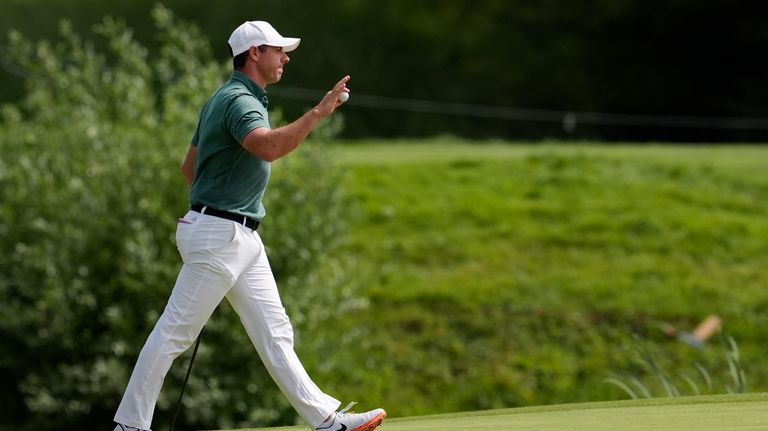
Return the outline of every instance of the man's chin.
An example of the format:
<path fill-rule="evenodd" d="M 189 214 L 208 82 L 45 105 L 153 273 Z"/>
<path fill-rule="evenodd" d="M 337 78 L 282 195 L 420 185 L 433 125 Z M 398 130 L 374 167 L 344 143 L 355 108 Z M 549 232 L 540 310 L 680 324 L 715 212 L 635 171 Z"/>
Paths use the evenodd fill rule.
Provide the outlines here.
<path fill-rule="evenodd" d="M 271 80 L 267 82 L 267 86 L 268 85 L 274 84 L 280 81 L 281 77 L 282 76 L 277 76 Z"/>

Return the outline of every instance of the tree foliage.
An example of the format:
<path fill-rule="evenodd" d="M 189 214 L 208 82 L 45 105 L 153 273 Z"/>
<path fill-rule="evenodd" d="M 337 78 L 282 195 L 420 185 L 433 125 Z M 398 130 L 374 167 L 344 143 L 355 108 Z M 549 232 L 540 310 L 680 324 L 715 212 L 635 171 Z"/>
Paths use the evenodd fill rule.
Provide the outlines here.
<path fill-rule="evenodd" d="M 186 186 L 178 169 L 205 99 L 227 76 L 229 67 L 214 60 L 208 43 L 195 26 L 179 21 L 168 9 L 158 6 L 152 12 L 159 49 L 154 53 L 137 41 L 131 29 L 120 19 L 105 18 L 94 30 L 101 43 L 90 42 L 64 21 L 55 40 L 34 42 L 19 33 L 12 33 L 7 53 L 27 75 L 25 99 L 17 106 L 4 106 L 0 140 L 0 386 L 0 429 L 28 430 L 108 428 L 140 348 L 163 308 L 181 263 L 173 242 L 176 219 L 188 209 Z M 324 257 L 342 228 L 342 198 L 333 166 L 319 139 L 338 129 L 338 122 L 322 126 L 312 142 L 276 166 L 277 175 L 272 185 L 270 215 L 262 228 L 287 308 L 297 316 L 298 333 L 321 339 L 323 319 L 330 318 L 311 311 L 339 298 L 343 281 L 338 266 Z M 295 416 L 265 372 L 237 317 L 226 304 L 209 323 L 185 398 L 184 421 L 190 426 L 211 428 L 241 425 L 263 425 L 295 421 Z M 155 426 L 160 429 L 169 420 L 187 364 L 183 356 L 171 370 L 158 404 Z"/>
<path fill-rule="evenodd" d="M 385 2 L 340 1 L 330 5 L 310 0 L 275 1 L 261 0 L 244 7 L 239 0 L 220 0 L 214 9 L 205 0 L 164 0 L 176 13 L 201 25 L 203 36 L 212 42 L 217 59 L 227 58 L 225 43 L 232 29 L 247 19 L 268 19 L 283 33 L 302 37 L 302 48 L 292 55 L 291 86 L 316 89 L 326 78 L 316 72 L 322 70 L 334 76 L 351 75 L 353 92 L 345 135 L 349 137 L 429 136 L 448 133 L 473 137 L 550 137 L 564 134 L 562 122 L 485 117 L 479 109 L 455 116 L 418 112 L 419 104 L 400 101 L 394 108 L 380 99 L 355 99 L 355 94 L 460 104 L 534 109 L 632 114 L 731 117 L 765 117 L 768 86 L 763 78 L 768 70 L 760 59 L 768 41 L 764 6 L 756 0 L 725 2 L 717 0 L 583 0 L 565 3 L 560 1 L 462 0 L 431 2 L 392 0 Z M 37 37 L 52 37 L 50 25 L 64 15 L 83 28 L 107 12 L 125 17 L 142 39 L 152 34 L 144 16 L 155 0 L 136 0 L 129 2 L 101 2 L 94 0 L 14 0 L 0 13 L 0 28 L 21 28 Z M 594 126 L 579 123 L 569 136 L 623 139 L 740 140 L 765 141 L 765 132 L 660 127 Z M 273 99 L 292 115 L 305 107 L 307 100 Z M 11 80 L 0 79 L 0 97 L 14 93 Z"/>

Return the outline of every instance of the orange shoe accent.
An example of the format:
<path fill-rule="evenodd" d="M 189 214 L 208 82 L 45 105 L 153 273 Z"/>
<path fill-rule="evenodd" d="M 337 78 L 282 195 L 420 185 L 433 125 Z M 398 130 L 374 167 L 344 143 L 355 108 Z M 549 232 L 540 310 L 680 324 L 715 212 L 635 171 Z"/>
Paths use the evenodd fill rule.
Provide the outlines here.
<path fill-rule="evenodd" d="M 361 426 L 352 430 L 353 431 L 371 431 L 378 427 L 382 422 L 387 415 L 386 412 L 383 412 L 380 414 Z"/>

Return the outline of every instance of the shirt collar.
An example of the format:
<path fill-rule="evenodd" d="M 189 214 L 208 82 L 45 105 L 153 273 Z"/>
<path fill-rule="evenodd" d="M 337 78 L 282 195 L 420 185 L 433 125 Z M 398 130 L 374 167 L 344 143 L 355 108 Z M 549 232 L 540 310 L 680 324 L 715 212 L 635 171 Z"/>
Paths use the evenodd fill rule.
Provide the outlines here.
<path fill-rule="evenodd" d="M 266 91 L 263 89 L 244 73 L 240 71 L 234 70 L 230 79 L 238 81 L 244 84 L 249 91 L 257 97 L 265 108 L 269 107 L 268 106 L 268 99 Z"/>

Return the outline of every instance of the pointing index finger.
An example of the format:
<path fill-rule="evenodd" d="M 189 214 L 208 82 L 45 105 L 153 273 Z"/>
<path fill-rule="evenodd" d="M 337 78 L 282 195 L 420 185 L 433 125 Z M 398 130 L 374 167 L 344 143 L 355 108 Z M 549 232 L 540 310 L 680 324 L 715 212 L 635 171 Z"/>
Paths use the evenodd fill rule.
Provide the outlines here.
<path fill-rule="evenodd" d="M 345 75 L 334 87 L 334 89 L 341 89 L 345 87 L 347 82 L 350 80 L 350 76 L 349 75 Z"/>

